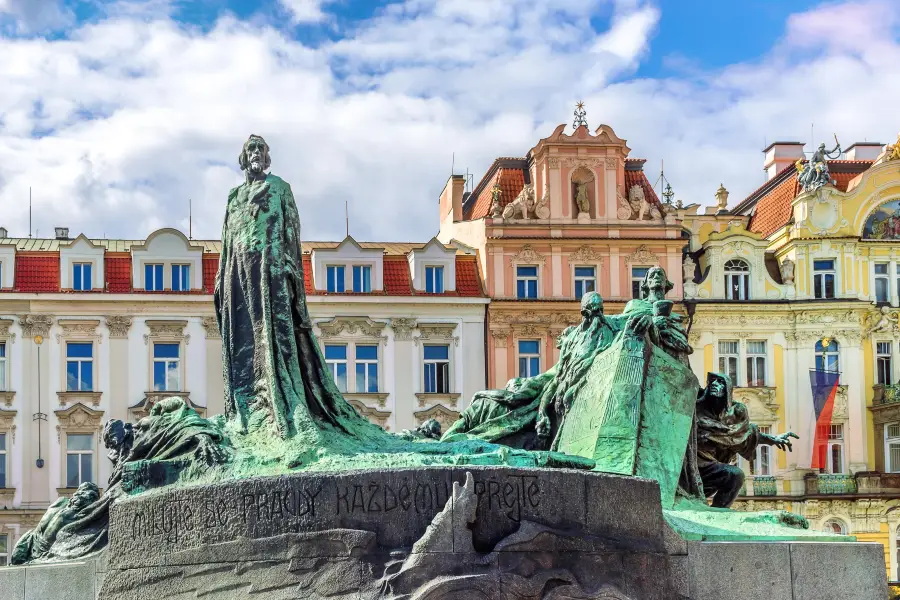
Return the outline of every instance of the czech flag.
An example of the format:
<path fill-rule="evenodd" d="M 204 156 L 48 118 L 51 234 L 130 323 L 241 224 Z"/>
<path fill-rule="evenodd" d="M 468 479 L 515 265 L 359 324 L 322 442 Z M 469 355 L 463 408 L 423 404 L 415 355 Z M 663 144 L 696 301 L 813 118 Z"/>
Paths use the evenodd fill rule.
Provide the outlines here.
<path fill-rule="evenodd" d="M 814 428 L 815 434 L 812 448 L 811 469 L 824 469 L 827 465 L 827 446 L 830 430 L 835 398 L 839 384 L 840 373 L 835 371 L 811 370 L 810 376 L 814 413 Z"/>

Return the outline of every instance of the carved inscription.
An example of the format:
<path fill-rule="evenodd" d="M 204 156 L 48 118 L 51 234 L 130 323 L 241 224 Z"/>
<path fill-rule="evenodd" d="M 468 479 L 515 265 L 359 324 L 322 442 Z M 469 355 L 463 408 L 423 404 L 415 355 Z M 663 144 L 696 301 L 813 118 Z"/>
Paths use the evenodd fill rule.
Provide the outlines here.
<path fill-rule="evenodd" d="M 515 522 L 521 521 L 523 510 L 538 508 L 540 500 L 540 489 L 537 476 L 522 475 L 507 477 L 500 480 L 493 478 L 475 482 L 475 492 L 479 500 L 479 509 L 483 508 L 489 511 L 499 510 L 505 513 L 508 518 Z"/>
<path fill-rule="evenodd" d="M 413 511 L 418 514 L 434 514 L 443 509 L 452 491 L 446 482 L 437 483 L 431 482 L 410 482 L 405 479 L 398 485 L 394 486 L 373 481 L 366 484 L 337 485 L 335 511 L 337 515 L 345 514 L 406 512 Z"/>

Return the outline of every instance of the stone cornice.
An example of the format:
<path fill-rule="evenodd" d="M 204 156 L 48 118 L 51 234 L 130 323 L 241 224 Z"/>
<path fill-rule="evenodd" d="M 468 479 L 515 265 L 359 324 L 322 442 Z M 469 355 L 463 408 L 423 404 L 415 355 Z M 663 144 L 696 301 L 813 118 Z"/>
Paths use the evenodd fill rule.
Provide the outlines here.
<path fill-rule="evenodd" d="M 414 339 L 414 343 L 418 344 L 420 340 L 436 340 L 453 341 L 455 346 L 459 346 L 459 337 L 452 335 L 457 327 L 457 323 L 420 323 L 418 324 L 419 336 Z"/>
<path fill-rule="evenodd" d="M 322 338 L 332 338 L 342 335 L 355 336 L 375 339 L 385 343 L 387 342 L 387 337 L 383 335 L 384 328 L 389 324 L 383 321 L 373 321 L 367 317 L 343 316 L 336 316 L 330 320 L 317 323 Z"/>
<path fill-rule="evenodd" d="M 188 322 L 185 320 L 165 320 L 147 319 L 145 324 L 151 332 L 143 336 L 146 345 L 152 340 L 173 341 L 184 341 L 187 345 L 190 340 L 190 335 L 185 335 L 184 330 Z"/>
<path fill-rule="evenodd" d="M 100 324 L 99 319 L 58 319 L 57 323 L 63 330 L 55 335 L 56 339 L 58 343 L 65 339 L 71 339 L 84 340 L 88 339 L 96 341 L 100 344 L 102 337 L 96 332 Z"/>

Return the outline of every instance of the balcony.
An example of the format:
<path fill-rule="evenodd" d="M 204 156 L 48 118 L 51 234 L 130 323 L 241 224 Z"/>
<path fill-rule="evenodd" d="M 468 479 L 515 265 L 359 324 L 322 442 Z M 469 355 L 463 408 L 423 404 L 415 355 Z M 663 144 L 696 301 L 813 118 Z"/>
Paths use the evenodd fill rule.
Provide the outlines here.
<path fill-rule="evenodd" d="M 806 495 L 826 495 L 853 494 L 857 493 L 857 483 L 854 475 L 844 474 L 818 474 L 813 473 L 805 475 Z"/>
<path fill-rule="evenodd" d="M 891 384 L 889 385 L 877 384 L 872 387 L 874 392 L 873 403 L 875 405 L 879 405 L 900 403 L 900 384 Z"/>
<path fill-rule="evenodd" d="M 777 496 L 777 491 L 776 478 L 773 476 L 757 476 L 752 479 L 753 496 Z"/>

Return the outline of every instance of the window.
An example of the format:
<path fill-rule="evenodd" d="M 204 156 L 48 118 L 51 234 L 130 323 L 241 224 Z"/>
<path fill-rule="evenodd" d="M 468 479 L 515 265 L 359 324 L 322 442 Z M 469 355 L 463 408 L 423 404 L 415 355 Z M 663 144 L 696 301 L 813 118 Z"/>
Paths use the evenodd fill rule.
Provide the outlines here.
<path fill-rule="evenodd" d="M 830 519 L 824 523 L 823 527 L 823 531 L 830 534 L 842 535 L 846 535 L 846 528 L 844 524 L 840 521 L 836 519 Z"/>
<path fill-rule="evenodd" d="M 730 340 L 721 340 L 718 342 L 719 364 L 719 372 L 730 377 L 733 386 L 737 387 L 738 383 L 739 342 Z"/>
<path fill-rule="evenodd" d="M 443 277 L 444 270 L 442 266 L 425 266 L 425 285 L 427 293 L 443 293 L 444 290 Z"/>
<path fill-rule="evenodd" d="M 896 289 L 898 297 L 899 299 L 900 297 L 900 264 L 896 264 Z"/>
<path fill-rule="evenodd" d="M 174 264 L 172 267 L 172 285 L 171 289 L 174 291 L 188 291 L 191 289 L 190 280 L 190 265 L 180 265 Z"/>
<path fill-rule="evenodd" d="M 893 379 L 892 374 L 892 351 L 890 342 L 876 342 L 876 373 L 877 383 L 883 385 L 890 385 Z"/>
<path fill-rule="evenodd" d="M 835 273 L 834 260 L 814 260 L 814 292 L 815 298 L 824 298 L 826 299 L 835 297 Z"/>
<path fill-rule="evenodd" d="M 93 344 L 89 342 L 67 342 L 66 347 L 66 391 L 93 391 L 93 362 L 92 358 L 93 348 Z"/>
<path fill-rule="evenodd" d="M 7 391 L 7 365 L 6 342 L 0 341 L 0 391 Z"/>
<path fill-rule="evenodd" d="M 153 387 L 154 391 L 181 391 L 180 378 L 180 345 L 177 343 L 154 343 L 153 356 Z"/>
<path fill-rule="evenodd" d="M 649 267 L 632 267 L 631 272 L 631 290 L 632 298 L 638 299 L 641 298 L 641 285 L 645 276 L 649 270 Z"/>
<path fill-rule="evenodd" d="M 900 423 L 885 424 L 885 471 L 891 473 L 900 472 Z"/>
<path fill-rule="evenodd" d="M 829 339 L 824 339 L 817 342 L 815 346 L 815 366 L 816 370 L 832 371 L 835 372 L 839 371 L 839 345 L 837 341 Z"/>
<path fill-rule="evenodd" d="M 578 300 L 588 293 L 596 290 L 596 282 L 595 267 L 580 267 L 576 266 L 574 270 L 574 276 L 575 296 Z"/>
<path fill-rule="evenodd" d="M 751 474 L 759 476 L 771 476 L 771 447 L 760 443 L 757 447 L 754 460 L 750 464 Z M 758 426 L 759 433 L 770 434 L 770 426 Z"/>
<path fill-rule="evenodd" d="M 530 377 L 534 377 L 540 374 L 540 342 L 537 340 L 521 340 L 518 342 L 519 354 L 519 377 L 525 378 Z"/>
<path fill-rule="evenodd" d="M 372 267 L 365 265 L 356 265 L 352 267 L 353 275 L 353 291 L 360 293 L 367 293 L 372 291 L 371 282 L 371 275 Z"/>
<path fill-rule="evenodd" d="M 827 473 L 838 474 L 844 473 L 843 454 L 843 443 L 844 439 L 843 424 L 831 424 L 829 427 L 827 447 Z"/>
<path fill-rule="evenodd" d="M 347 392 L 347 345 L 327 344 L 325 347 L 325 355 L 326 363 L 340 392 Z"/>
<path fill-rule="evenodd" d="M 744 260 L 734 259 L 725 262 L 725 288 L 726 298 L 730 300 L 749 300 L 750 279 L 749 266 Z"/>
<path fill-rule="evenodd" d="M 445 345 L 425 345 L 424 350 L 424 381 L 425 393 L 450 393 L 449 378 L 449 346 Z"/>
<path fill-rule="evenodd" d="M 355 369 L 356 385 L 356 391 L 360 393 L 373 393 L 378 392 L 378 345 L 356 345 L 355 349 L 356 359 Z"/>
<path fill-rule="evenodd" d="M 538 294 L 538 266 L 516 266 L 517 292 L 517 298 L 537 298 Z"/>
<path fill-rule="evenodd" d="M 747 387 L 762 387 L 766 385 L 766 341 L 762 340 L 756 340 L 754 341 L 747 341 L 747 355 L 746 359 L 747 369 Z"/>
<path fill-rule="evenodd" d="M 340 265 L 331 265 L 326 267 L 327 291 L 333 293 L 341 293 L 345 291 L 345 267 Z"/>
<path fill-rule="evenodd" d="M 145 264 L 144 285 L 146 291 L 161 291 L 164 289 L 163 274 L 163 264 Z"/>
<path fill-rule="evenodd" d="M 887 303 L 890 301 L 889 268 L 889 263 L 874 263 L 875 301 L 879 303 Z"/>
<path fill-rule="evenodd" d="M 73 434 L 69 433 L 67 437 L 66 446 L 66 488 L 76 488 L 83 483 L 93 481 L 92 469 L 93 461 L 93 434 Z"/>
<path fill-rule="evenodd" d="M 7 453 L 6 440 L 7 434 L 3 433 L 0 433 L 0 489 L 4 488 L 6 487 L 7 471 Z"/>
<path fill-rule="evenodd" d="M 0 567 L 8 566 L 9 549 L 8 548 L 8 538 L 7 534 L 0 534 Z"/>
<path fill-rule="evenodd" d="M 88 291 L 92 289 L 92 263 L 73 263 L 73 277 L 72 288 L 77 291 Z"/>

